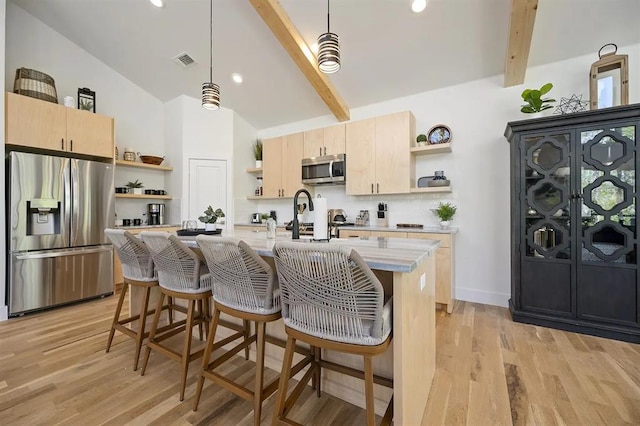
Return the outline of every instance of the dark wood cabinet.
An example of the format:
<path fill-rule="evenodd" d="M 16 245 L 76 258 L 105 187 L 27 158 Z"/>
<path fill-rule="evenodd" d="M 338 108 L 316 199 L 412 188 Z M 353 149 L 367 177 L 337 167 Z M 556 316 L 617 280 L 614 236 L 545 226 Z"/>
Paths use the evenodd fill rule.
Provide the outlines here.
<path fill-rule="evenodd" d="M 640 343 L 640 288 L 638 234 L 636 230 L 639 178 L 639 153 L 636 145 L 637 133 L 640 127 L 640 104 L 631 105 L 572 114 L 511 122 L 506 125 L 505 136 L 510 143 L 511 212 L 511 265 L 512 269 L 510 309 L 515 321 L 546 326 Z"/>

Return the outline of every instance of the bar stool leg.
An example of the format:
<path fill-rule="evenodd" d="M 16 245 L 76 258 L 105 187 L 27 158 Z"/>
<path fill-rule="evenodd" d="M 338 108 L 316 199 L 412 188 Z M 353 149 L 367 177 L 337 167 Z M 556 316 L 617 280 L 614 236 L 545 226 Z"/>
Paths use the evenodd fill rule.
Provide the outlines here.
<path fill-rule="evenodd" d="M 263 391 L 264 365 L 265 335 L 266 323 L 257 321 L 256 322 L 256 327 L 257 339 L 256 344 L 257 348 L 256 359 L 256 373 L 254 393 L 254 426 L 260 426 L 262 403 L 263 400 L 262 395 Z"/>
<path fill-rule="evenodd" d="M 150 342 L 154 339 L 158 325 L 162 309 L 162 305 L 164 301 L 165 295 L 163 292 L 161 292 L 157 304 L 152 325 L 148 339 L 148 343 L 145 352 L 142 369 L 141 372 L 141 376 L 144 376 L 151 350 L 149 346 L 149 342 Z"/>
<path fill-rule="evenodd" d="M 220 311 L 215 308 L 215 305 L 213 308 L 213 318 L 210 327 L 205 350 L 202 361 L 202 368 L 200 374 L 199 380 L 197 385 L 195 398 L 194 400 L 193 411 L 197 411 L 199 401 L 203 387 L 205 378 L 203 373 L 208 367 L 213 349 L 215 338 L 216 331 L 220 315 Z"/>
<path fill-rule="evenodd" d="M 250 321 L 248 320 L 243 320 L 244 328 L 244 337 L 245 341 L 249 339 L 251 332 L 250 325 Z M 249 360 L 249 346 L 248 346 L 244 349 L 245 355 L 245 360 Z M 256 328 L 258 324 L 256 321 Z"/>
<path fill-rule="evenodd" d="M 373 369 L 372 356 L 365 355 L 364 358 L 365 394 L 366 400 L 366 412 L 367 426 L 375 426 L 375 414 L 373 386 L 374 385 L 373 378 Z"/>
<path fill-rule="evenodd" d="M 194 315 L 196 300 L 191 299 L 188 303 L 187 320 L 186 319 L 185 337 L 181 362 L 181 376 L 180 401 L 184 401 L 184 396 L 186 385 L 186 381 L 189 363 L 190 351 L 192 336 L 192 331 L 194 323 Z"/>
<path fill-rule="evenodd" d="M 292 337 L 288 337 L 281 372 L 276 402 L 274 409 L 272 424 L 280 424 L 279 418 L 285 413 L 285 404 L 287 397 L 288 382 L 292 364 L 296 340 Z"/>
<path fill-rule="evenodd" d="M 320 364 L 321 360 L 321 356 L 322 350 L 320 347 L 316 347 L 314 356 L 315 354 L 316 371 L 314 377 L 315 377 L 316 385 L 316 389 L 317 397 L 321 397 L 321 373 L 322 369 Z"/>
<path fill-rule="evenodd" d="M 140 310 L 139 327 L 138 332 L 136 336 L 136 349 L 134 363 L 134 371 L 136 371 L 138 367 L 139 358 L 143 341 L 144 339 L 148 306 L 149 300 L 150 291 L 150 287 L 144 287 L 143 297 L 142 298 Z"/>
<path fill-rule="evenodd" d="M 197 310 L 202 316 L 203 310 L 203 300 L 198 298 L 197 303 Z M 202 341 L 203 339 L 203 323 L 201 320 L 198 324 L 199 336 L 199 340 Z"/>
<path fill-rule="evenodd" d="M 118 302 L 117 306 L 112 323 L 109 335 L 107 344 L 106 353 L 108 353 L 112 344 L 116 328 L 114 327 L 118 322 L 125 297 L 127 289 L 129 285 L 127 282 L 124 282 Z"/>
<path fill-rule="evenodd" d="M 173 297 L 168 297 L 168 314 L 169 324 L 173 324 Z"/>

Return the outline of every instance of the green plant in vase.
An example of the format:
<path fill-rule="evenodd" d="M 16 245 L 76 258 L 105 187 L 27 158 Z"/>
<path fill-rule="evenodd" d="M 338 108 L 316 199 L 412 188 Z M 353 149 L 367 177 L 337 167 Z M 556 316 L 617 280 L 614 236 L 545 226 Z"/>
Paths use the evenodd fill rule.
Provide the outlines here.
<path fill-rule="evenodd" d="M 432 209 L 432 212 L 441 220 L 440 224 L 443 229 L 447 229 L 450 225 L 450 221 L 454 218 L 457 208 L 454 204 L 448 203 L 440 203 L 436 209 Z"/>
<path fill-rule="evenodd" d="M 203 216 L 198 217 L 198 221 L 205 223 L 205 230 L 208 231 L 216 230 L 216 223 L 219 218 L 226 217 L 222 209 L 218 208 L 215 210 L 213 210 L 212 206 L 208 206 L 204 212 Z"/>
<path fill-rule="evenodd" d="M 550 103 L 557 101 L 551 98 L 542 98 L 542 96 L 548 93 L 553 87 L 553 83 L 547 83 L 539 89 L 526 89 L 522 92 L 521 96 L 526 105 L 521 105 L 521 112 L 529 114 L 535 114 L 554 107 Z"/>
<path fill-rule="evenodd" d="M 418 146 L 426 146 L 428 140 L 426 135 L 424 134 L 419 134 L 416 138 L 417 147 Z"/>
<path fill-rule="evenodd" d="M 255 163 L 256 168 L 261 168 L 262 166 L 263 152 L 263 146 L 262 141 L 258 139 L 253 145 L 252 148 L 253 153 L 256 164 Z"/>
<path fill-rule="evenodd" d="M 142 194 L 143 183 L 137 179 L 133 182 L 129 181 L 126 185 L 131 191 L 133 194 L 140 195 Z"/>

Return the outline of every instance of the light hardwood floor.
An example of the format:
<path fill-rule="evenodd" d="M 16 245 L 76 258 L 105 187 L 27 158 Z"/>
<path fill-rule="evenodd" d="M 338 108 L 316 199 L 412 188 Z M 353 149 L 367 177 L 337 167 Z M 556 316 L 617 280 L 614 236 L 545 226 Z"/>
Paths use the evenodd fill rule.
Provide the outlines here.
<path fill-rule="evenodd" d="M 546 424 L 587 425 L 640 424 L 640 345 L 513 323 L 506 309 L 457 301 L 452 315 L 437 311 L 437 369 L 423 424 L 472 425 Z M 67 424 L 89 425 L 102 424 L 206 424 L 231 425 L 252 423 L 251 404 L 209 382 L 205 386 L 198 413 L 191 410 L 199 360 L 191 364 L 184 404 L 178 401 L 178 364 L 153 353 L 145 377 L 132 371 L 133 341 L 117 334 L 110 354 L 104 352 L 109 327 L 116 300 L 112 297 L 105 299 L 11 320 L 0 324 L 0 425 Z M 364 411 L 326 394 L 318 399 L 308 388 L 294 409 L 292 417 L 303 424 L 364 424 Z M 253 381 L 253 363 L 237 358 L 220 370 L 246 383 Z M 273 402 L 271 397 L 263 410 L 263 424 L 270 424 Z M 277 374 L 271 370 L 264 379 L 269 380 Z"/>

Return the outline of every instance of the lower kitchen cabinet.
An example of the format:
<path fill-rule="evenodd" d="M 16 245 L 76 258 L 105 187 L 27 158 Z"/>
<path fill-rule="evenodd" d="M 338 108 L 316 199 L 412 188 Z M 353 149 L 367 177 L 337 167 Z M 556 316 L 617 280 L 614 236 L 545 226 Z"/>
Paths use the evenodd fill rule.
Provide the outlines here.
<path fill-rule="evenodd" d="M 436 251 L 436 303 L 444 305 L 447 312 L 451 313 L 453 309 L 454 255 L 453 239 L 451 234 L 415 232 L 377 231 L 347 229 L 341 230 L 339 234 L 340 238 L 378 237 L 441 240 L 441 245 Z"/>
<path fill-rule="evenodd" d="M 117 254 L 114 249 L 114 253 L 113 257 L 114 261 L 113 269 L 114 285 L 115 293 L 121 291 L 124 281 L 122 270 L 122 266 L 119 258 Z M 127 229 L 128 232 L 135 235 L 140 233 L 144 231 L 165 232 L 175 232 L 181 228 L 177 226 L 175 227 L 162 227 L 144 228 L 144 227 L 133 229 Z"/>

